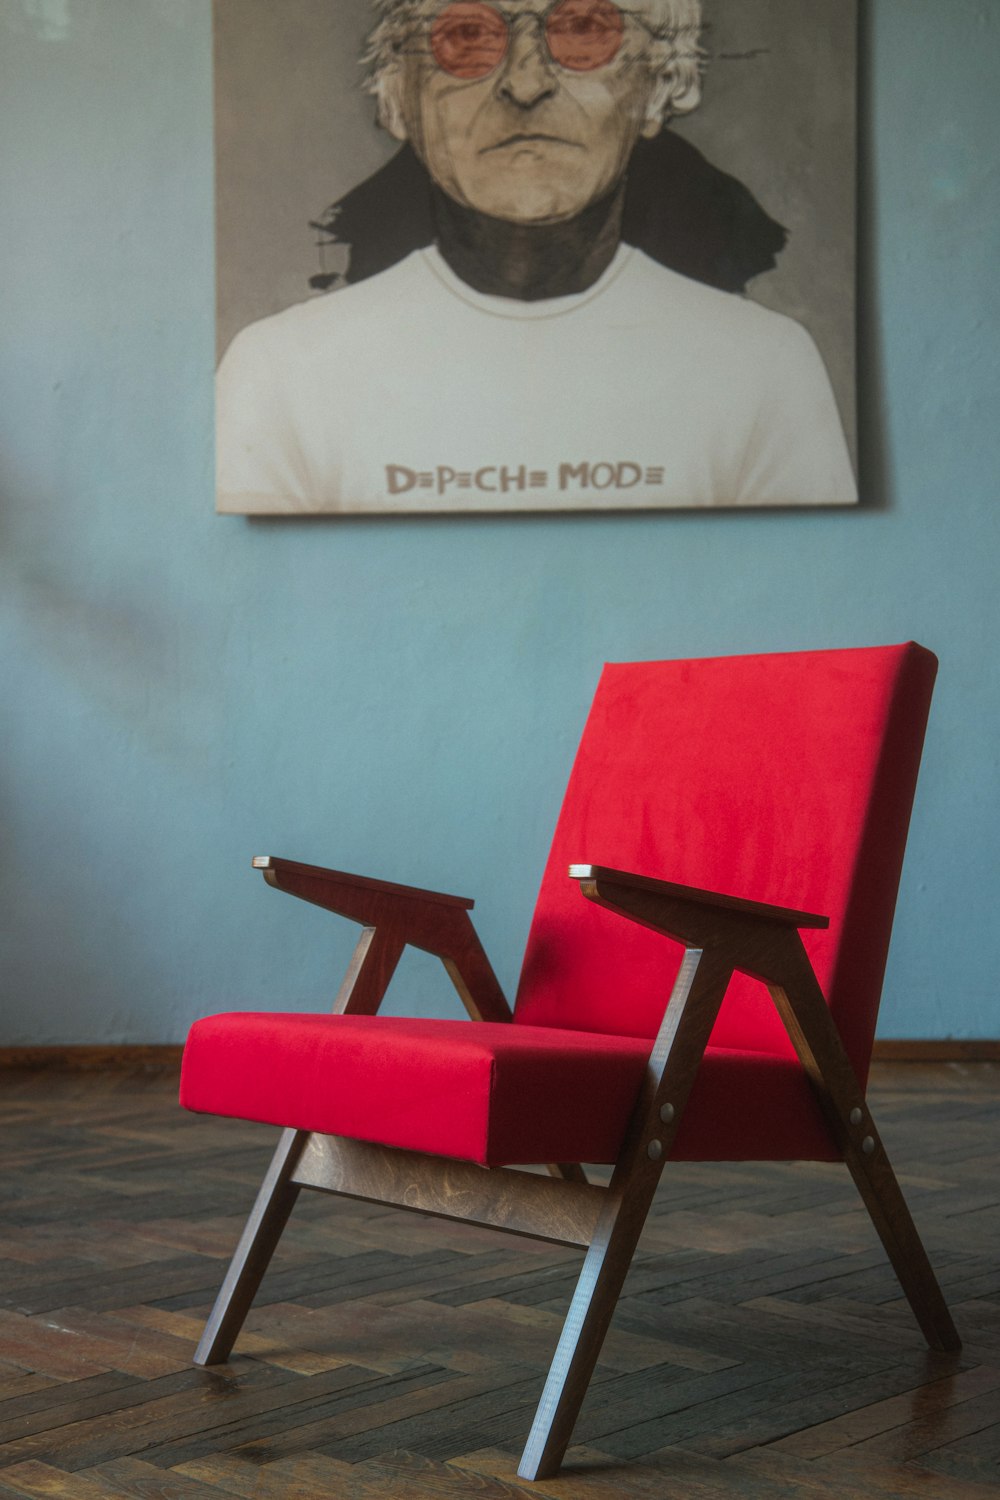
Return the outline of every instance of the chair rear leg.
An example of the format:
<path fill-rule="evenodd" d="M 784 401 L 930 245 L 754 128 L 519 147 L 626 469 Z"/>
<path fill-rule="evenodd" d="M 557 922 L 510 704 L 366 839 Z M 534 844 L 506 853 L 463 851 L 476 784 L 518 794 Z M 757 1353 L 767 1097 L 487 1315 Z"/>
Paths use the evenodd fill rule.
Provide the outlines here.
<path fill-rule="evenodd" d="M 798 951 L 790 969 L 791 983 L 767 985 L 836 1139 L 915 1316 L 931 1348 L 948 1352 L 962 1348 L 960 1339 L 890 1163 L 873 1122 L 861 1088 L 807 957 L 797 937 Z"/>
<path fill-rule="evenodd" d="M 300 1187 L 291 1180 L 309 1133 L 286 1128 L 282 1135 L 222 1284 L 194 1357 L 195 1365 L 210 1365 L 225 1362 L 229 1356 L 300 1191 Z"/>
<path fill-rule="evenodd" d="M 890 1162 L 866 1110 L 864 1120 L 859 1128 L 866 1131 L 859 1142 L 852 1139 L 846 1144 L 845 1159 L 915 1317 L 931 1348 L 942 1351 L 958 1351 L 961 1347 L 961 1341 Z"/>

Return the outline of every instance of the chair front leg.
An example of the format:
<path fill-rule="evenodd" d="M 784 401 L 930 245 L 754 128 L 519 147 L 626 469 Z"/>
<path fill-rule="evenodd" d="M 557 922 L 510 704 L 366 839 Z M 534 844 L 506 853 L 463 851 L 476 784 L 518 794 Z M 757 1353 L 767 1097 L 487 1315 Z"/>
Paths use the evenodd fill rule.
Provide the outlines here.
<path fill-rule="evenodd" d="M 676 981 L 605 1202 L 577 1284 L 519 1468 L 518 1476 L 531 1480 L 547 1479 L 558 1472 L 643 1228 L 666 1160 L 733 969 L 723 954 L 688 950 Z"/>
<path fill-rule="evenodd" d="M 308 1132 L 286 1129 L 283 1133 L 219 1292 L 194 1357 L 195 1365 L 210 1365 L 225 1362 L 228 1358 L 301 1189 L 290 1180 L 308 1137 Z"/>

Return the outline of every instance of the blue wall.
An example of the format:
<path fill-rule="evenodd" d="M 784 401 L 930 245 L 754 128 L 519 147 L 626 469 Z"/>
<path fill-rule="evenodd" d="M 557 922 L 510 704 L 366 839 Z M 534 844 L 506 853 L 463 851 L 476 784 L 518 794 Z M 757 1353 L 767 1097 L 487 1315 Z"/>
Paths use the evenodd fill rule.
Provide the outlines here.
<path fill-rule="evenodd" d="M 205 0 L 0 0 L 3 256 L 0 374 L 0 584 L 5 732 L 0 769 L 3 1042 L 176 1042 L 196 1014 L 236 1005 L 313 1005 L 332 993 L 354 932 L 269 890 L 247 868 L 252 853 L 277 853 L 477 895 L 481 930 L 505 983 L 512 984 L 559 793 L 601 660 L 922 639 L 943 660 L 883 1008 L 882 1035 L 997 1036 L 1000 927 L 996 914 L 1000 673 L 997 648 L 1000 456 L 998 353 L 1000 6 L 983 0 L 941 0 L 872 0 L 864 27 L 862 374 L 865 510 L 840 513 L 252 523 L 212 515 L 212 215 L 209 3 Z M 414 958 L 402 1004 L 450 1005 L 434 964 Z"/>

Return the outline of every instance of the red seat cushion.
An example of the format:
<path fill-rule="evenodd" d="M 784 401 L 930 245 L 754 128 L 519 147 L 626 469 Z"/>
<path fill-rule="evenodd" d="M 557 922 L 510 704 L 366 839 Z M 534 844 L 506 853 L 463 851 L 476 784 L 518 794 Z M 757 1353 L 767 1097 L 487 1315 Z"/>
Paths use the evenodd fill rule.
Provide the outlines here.
<path fill-rule="evenodd" d="M 540 1026 L 386 1017 L 231 1012 L 195 1022 L 184 1055 L 180 1102 L 188 1109 L 354 1138 L 497 1166 L 562 1161 L 614 1162 L 642 1079 L 649 1041 Z M 838 1156 L 798 1061 L 750 1052 L 711 1048 L 705 1057 L 672 1153 L 678 1159 L 833 1159 Z"/>

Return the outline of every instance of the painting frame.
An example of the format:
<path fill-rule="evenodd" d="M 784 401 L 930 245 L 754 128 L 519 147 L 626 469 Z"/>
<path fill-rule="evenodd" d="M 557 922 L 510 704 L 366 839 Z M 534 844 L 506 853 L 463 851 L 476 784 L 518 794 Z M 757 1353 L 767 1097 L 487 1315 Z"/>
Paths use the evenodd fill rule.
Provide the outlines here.
<path fill-rule="evenodd" d="M 375 16 L 368 0 L 214 0 L 218 338 L 220 356 L 259 337 L 263 347 L 240 384 L 227 381 L 223 358 L 217 403 L 218 510 L 243 515 L 455 514 L 847 506 L 857 502 L 855 365 L 857 0 L 704 0 L 702 97 L 696 110 L 675 116 L 654 142 L 640 141 L 629 160 L 622 247 L 633 255 L 629 276 L 645 297 L 639 312 L 621 296 L 624 273 L 605 302 L 609 321 L 630 319 L 643 337 L 601 352 L 602 330 L 593 313 L 608 287 L 536 298 L 505 297 L 469 284 L 434 256 L 436 224 L 431 210 L 414 211 L 414 151 L 378 125 L 365 55 Z M 814 444 L 772 489 L 791 433 L 831 424 L 807 343 L 826 379 L 844 451 L 839 456 Z M 746 431 L 761 432 L 761 409 L 783 414 L 754 458 L 756 486 L 733 482 L 748 471 Z M 435 279 L 401 279 L 397 268 L 412 261 L 443 285 L 436 322 L 399 314 L 438 295 Z M 463 306 L 463 334 L 449 332 L 448 299 Z M 490 336 L 498 307 L 512 325 L 506 342 Z M 320 480 L 305 479 L 305 459 L 321 450 Z M 384 321 L 384 306 L 397 321 L 380 340 L 367 331 Z M 267 462 L 240 466 L 242 452 L 256 444 Z M 297 323 L 293 336 L 266 345 L 262 338 Z M 670 358 L 688 326 L 687 359 Z M 647 261 L 684 283 L 650 275 Z"/>

